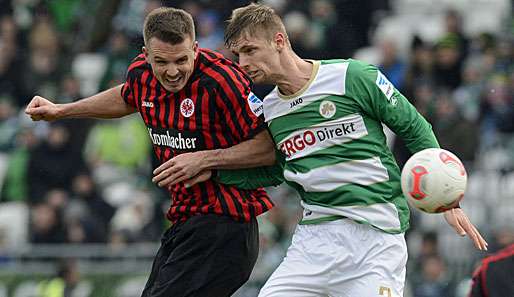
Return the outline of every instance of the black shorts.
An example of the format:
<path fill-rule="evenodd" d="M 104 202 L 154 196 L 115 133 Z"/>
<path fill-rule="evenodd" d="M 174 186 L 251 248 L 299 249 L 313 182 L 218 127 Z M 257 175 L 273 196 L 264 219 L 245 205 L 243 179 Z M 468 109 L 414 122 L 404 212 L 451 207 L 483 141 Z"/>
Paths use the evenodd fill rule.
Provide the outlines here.
<path fill-rule="evenodd" d="M 255 217 L 249 222 L 238 222 L 229 217 L 216 215 L 200 215 L 189 218 L 186 222 L 177 223 L 165 232 L 161 241 L 161 245 L 154 260 L 150 276 L 141 297 L 221 297 L 230 296 L 248 280 L 258 255 L 259 242 L 258 237 L 258 227 Z"/>

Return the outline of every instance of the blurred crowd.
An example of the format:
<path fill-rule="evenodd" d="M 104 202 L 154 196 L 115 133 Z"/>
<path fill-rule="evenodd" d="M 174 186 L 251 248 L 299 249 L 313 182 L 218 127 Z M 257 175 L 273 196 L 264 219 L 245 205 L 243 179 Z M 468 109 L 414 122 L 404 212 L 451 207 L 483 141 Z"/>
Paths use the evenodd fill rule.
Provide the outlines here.
<path fill-rule="evenodd" d="M 72 243 L 103 243 L 114 247 L 139 242 L 156 242 L 167 225 L 163 215 L 169 204 L 169 196 L 151 183 L 151 172 L 156 163 L 143 122 L 135 115 L 118 120 L 72 120 L 49 123 L 33 122 L 22 113 L 25 106 L 36 93 L 59 103 L 70 102 L 123 82 L 127 66 L 140 51 L 142 44 L 142 26 L 145 15 L 154 8 L 165 5 L 182 7 L 192 14 L 196 22 L 197 36 L 200 46 L 214 49 L 234 58 L 223 46 L 223 22 L 234 8 L 246 4 L 250 1 L 227 1 L 51 0 L 2 1 L 0 13 L 0 250 L 8 262 L 8 251 L 25 244 Z M 514 25 L 511 15 L 499 32 L 483 32 L 469 37 L 462 29 L 462 18 L 458 10 L 447 10 L 444 15 L 444 32 L 434 41 L 414 35 L 407 51 L 400 50 L 394 37 L 378 40 L 371 38 L 382 17 L 392 13 L 389 1 L 369 0 L 352 1 L 348 0 L 269 0 L 264 2 L 274 7 L 282 15 L 293 47 L 300 56 L 313 59 L 350 58 L 362 47 L 373 47 L 379 54 L 376 65 L 431 123 L 442 147 L 454 152 L 464 161 L 469 174 L 485 168 L 505 175 L 514 172 Z M 278 206 L 260 219 L 261 253 L 250 283 L 240 292 L 240 296 L 252 296 L 282 258 L 300 214 L 298 198 L 291 189 L 282 186 L 268 190 Z M 458 296 L 459 280 L 454 279 L 440 247 L 438 233 L 424 228 L 419 219 L 420 214 L 413 213 L 413 227 L 407 236 L 420 239 L 409 262 L 409 291 L 413 297 Z M 501 232 L 485 234 L 494 251 L 514 241 L 514 230 L 506 228 Z M 410 155 L 403 143 L 392 135 L 392 148 L 401 165 Z M 486 158 L 499 149 L 504 157 L 492 167 Z M 259 86 L 255 92 L 262 97 L 270 88 Z"/>

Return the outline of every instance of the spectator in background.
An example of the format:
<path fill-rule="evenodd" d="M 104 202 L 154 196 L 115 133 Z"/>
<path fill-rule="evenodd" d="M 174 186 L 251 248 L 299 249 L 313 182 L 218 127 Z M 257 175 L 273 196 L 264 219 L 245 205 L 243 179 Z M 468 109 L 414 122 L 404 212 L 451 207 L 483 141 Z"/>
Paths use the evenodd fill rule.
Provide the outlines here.
<path fill-rule="evenodd" d="M 87 294 L 76 292 L 81 290 L 78 285 L 80 280 L 80 276 L 76 260 L 67 259 L 61 261 L 58 265 L 57 275 L 53 278 L 49 280 L 45 280 L 39 283 L 38 288 L 39 294 L 41 294 L 37 296 L 44 297 L 59 297 L 80 296 L 84 296 L 89 295 L 90 292 Z"/>
<path fill-rule="evenodd" d="M 404 91 L 407 97 L 416 100 L 416 95 L 414 94 L 414 90 L 421 81 L 432 85 L 434 81 L 434 56 L 432 46 L 424 41 L 418 36 L 414 36 L 412 41 L 410 59 L 406 72 Z"/>
<path fill-rule="evenodd" d="M 333 1 L 329 0 L 314 0 L 310 1 L 309 10 L 311 19 L 310 32 L 307 36 L 308 42 L 314 54 L 311 58 L 325 58 L 333 56 L 332 43 L 328 35 L 331 30 L 337 25 L 338 18 Z"/>
<path fill-rule="evenodd" d="M 19 124 L 18 118 L 16 114 L 16 109 L 14 105 L 11 97 L 7 96 L 0 96 L 0 153 L 5 153 L 10 151 L 16 147 L 15 139 Z"/>
<path fill-rule="evenodd" d="M 27 127 L 23 127 L 17 132 L 16 139 L 16 147 L 10 152 L 7 167 L 6 175 L 4 179 L 3 187 L 1 193 L 2 201 L 22 201 L 26 202 L 29 201 L 28 196 L 29 191 L 28 176 L 28 164 L 30 156 L 30 150 L 36 145 L 37 140 L 32 129 Z"/>
<path fill-rule="evenodd" d="M 100 89 L 104 89 L 113 87 L 123 82 L 125 78 L 124 75 L 129 64 L 135 54 L 129 45 L 129 40 L 127 35 L 122 31 L 116 31 L 111 34 L 106 52 L 106 56 L 108 64 L 100 84 Z M 80 94 L 76 99 L 81 98 Z"/>
<path fill-rule="evenodd" d="M 103 121 L 96 124 L 91 130 L 87 137 L 84 151 L 85 157 L 95 179 L 101 178 L 102 182 L 101 187 L 106 187 L 114 183 L 122 180 L 130 182 L 129 176 L 137 177 L 148 158 L 151 148 L 148 138 L 148 132 L 145 126 L 137 116 L 129 116 L 116 121 Z M 127 134 L 126 131 L 132 131 Z"/>
<path fill-rule="evenodd" d="M 223 30 L 220 26 L 219 21 L 219 16 L 217 12 L 209 10 L 200 13 L 196 19 L 197 28 L 198 36 L 198 41 L 203 47 L 207 48 L 221 52 L 224 47 L 223 38 Z"/>
<path fill-rule="evenodd" d="M 464 66 L 463 75 L 463 83 L 457 88 L 453 94 L 453 97 L 461 114 L 466 120 L 477 124 L 479 119 L 480 105 L 480 94 L 482 93 L 483 83 L 482 83 L 484 76 L 481 69 L 480 62 L 475 60 L 468 60 Z"/>
<path fill-rule="evenodd" d="M 463 117 L 454 100 L 449 92 L 441 90 L 436 103 L 436 112 L 433 124 L 434 131 L 439 140 L 441 147 L 445 148 L 456 154 L 461 159 L 468 170 L 472 168 L 479 142 L 479 126 L 474 122 L 470 121 Z"/>
<path fill-rule="evenodd" d="M 23 101 L 27 95 L 24 86 L 24 82 L 22 78 L 23 68 L 18 65 L 23 65 L 21 62 L 23 53 L 23 49 L 19 47 L 18 36 L 18 29 L 16 24 L 11 16 L 3 15 L 5 16 L 0 16 L 0 96 L 12 98 L 14 107 L 20 107 L 23 105 Z"/>
<path fill-rule="evenodd" d="M 482 94 L 480 112 L 481 119 L 482 149 L 487 150 L 499 144 L 500 139 L 499 132 L 509 132 L 509 127 L 505 127 L 505 123 L 509 123 L 514 116 L 514 95 L 512 86 L 510 85 L 507 77 L 501 74 L 496 74 L 488 79 Z"/>
<path fill-rule="evenodd" d="M 459 65 L 464 61 L 468 54 L 469 48 L 469 40 L 464 33 L 462 28 L 463 22 L 462 17 L 457 10 L 450 9 L 446 11 L 444 24 L 446 33 L 445 33 L 443 38 L 449 37 L 455 38 L 458 46 L 459 56 Z"/>
<path fill-rule="evenodd" d="M 394 85 L 401 91 L 405 90 L 404 89 L 404 84 L 406 72 L 406 65 L 400 58 L 397 50 L 396 43 L 391 39 L 385 39 L 380 42 L 381 57 L 381 61 L 379 65 L 379 68 L 382 72 L 390 81 Z"/>
<path fill-rule="evenodd" d="M 64 243 L 66 240 L 66 230 L 59 213 L 53 206 L 45 202 L 42 202 L 35 205 L 31 208 L 30 217 L 31 217 L 30 222 L 29 235 L 31 243 Z"/>
<path fill-rule="evenodd" d="M 421 269 L 421 274 L 413 283 L 413 297 L 454 297 L 454 285 L 446 272 L 446 264 L 443 259 L 443 258 L 438 255 L 427 255 L 422 261 Z"/>
<path fill-rule="evenodd" d="M 461 73 L 462 67 L 461 52 L 461 46 L 457 37 L 453 35 L 448 35 L 438 41 L 435 47 L 435 62 L 434 75 L 436 86 L 453 90 L 461 84 Z"/>
<path fill-rule="evenodd" d="M 81 155 L 75 154 L 70 145 L 70 132 L 66 126 L 62 123 L 52 123 L 46 139 L 39 143 L 30 154 L 28 167 L 29 203 L 36 203 L 42 200 L 50 189 L 56 188 L 69 189 L 73 177 L 77 170 L 84 167 Z"/>
<path fill-rule="evenodd" d="M 90 175 L 86 172 L 82 172 L 75 176 L 72 183 L 72 192 L 70 201 L 66 209 L 65 218 L 71 229 L 68 233 L 68 237 L 71 242 L 106 242 L 109 231 L 109 223 L 115 212 L 115 208 L 106 202 L 98 192 Z"/>
<path fill-rule="evenodd" d="M 39 17 L 29 33 L 29 50 L 27 62 L 29 64 L 25 66 L 26 71 L 23 74 L 23 80 L 26 94 L 36 94 L 34 93 L 45 94 L 46 96 L 57 97 L 59 88 L 58 83 L 61 77 L 61 71 L 60 67 L 62 67 L 60 59 L 60 44 L 58 36 L 49 17 L 43 15 Z M 25 105 L 28 103 L 27 98 L 20 98 L 20 105 Z"/>

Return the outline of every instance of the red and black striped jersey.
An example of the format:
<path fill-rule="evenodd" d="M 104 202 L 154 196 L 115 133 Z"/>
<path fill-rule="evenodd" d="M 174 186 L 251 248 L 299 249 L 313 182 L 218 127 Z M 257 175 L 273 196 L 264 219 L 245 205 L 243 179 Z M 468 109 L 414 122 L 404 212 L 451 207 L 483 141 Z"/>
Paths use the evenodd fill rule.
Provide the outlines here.
<path fill-rule="evenodd" d="M 468 297 L 509 297 L 514 296 L 514 279 L 513 275 L 514 269 L 514 242 L 508 246 L 482 260 L 482 264 L 473 272 L 472 285 Z"/>
<path fill-rule="evenodd" d="M 251 138 L 266 127 L 262 117 L 258 117 L 251 109 L 249 101 L 251 83 L 249 79 L 238 66 L 218 53 L 201 48 L 195 61 L 195 68 L 185 87 L 179 92 L 171 93 L 162 86 L 154 75 L 150 64 L 146 62 L 143 54 L 138 55 L 129 66 L 126 81 L 122 89 L 122 96 L 127 103 L 137 109 L 146 125 L 157 157 L 161 164 L 180 153 L 202 150 L 226 148 Z M 273 205 L 263 188 L 252 190 L 244 190 L 214 182 L 210 180 L 187 189 L 182 182 L 170 188 L 172 202 L 166 217 L 173 222 L 184 220 L 193 215 L 212 213 L 231 216 L 237 220 L 246 221 L 270 209 Z"/>

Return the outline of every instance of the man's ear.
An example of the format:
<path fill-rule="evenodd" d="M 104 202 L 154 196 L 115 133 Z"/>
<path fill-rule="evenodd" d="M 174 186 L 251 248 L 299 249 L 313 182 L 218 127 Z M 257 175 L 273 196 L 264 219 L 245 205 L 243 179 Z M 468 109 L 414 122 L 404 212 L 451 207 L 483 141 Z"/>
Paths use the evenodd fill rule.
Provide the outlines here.
<path fill-rule="evenodd" d="M 274 37 L 273 43 L 274 41 L 275 46 L 279 52 L 283 50 L 287 45 L 287 38 L 285 34 L 281 32 L 277 32 Z"/>
<path fill-rule="evenodd" d="M 196 60 L 198 54 L 199 48 L 199 46 L 198 41 L 194 41 L 193 47 L 194 55 L 194 59 Z"/>
<path fill-rule="evenodd" d="M 142 51 L 145 57 L 146 62 L 149 63 L 150 63 L 149 58 L 149 53 L 148 49 L 144 46 L 142 47 Z"/>

